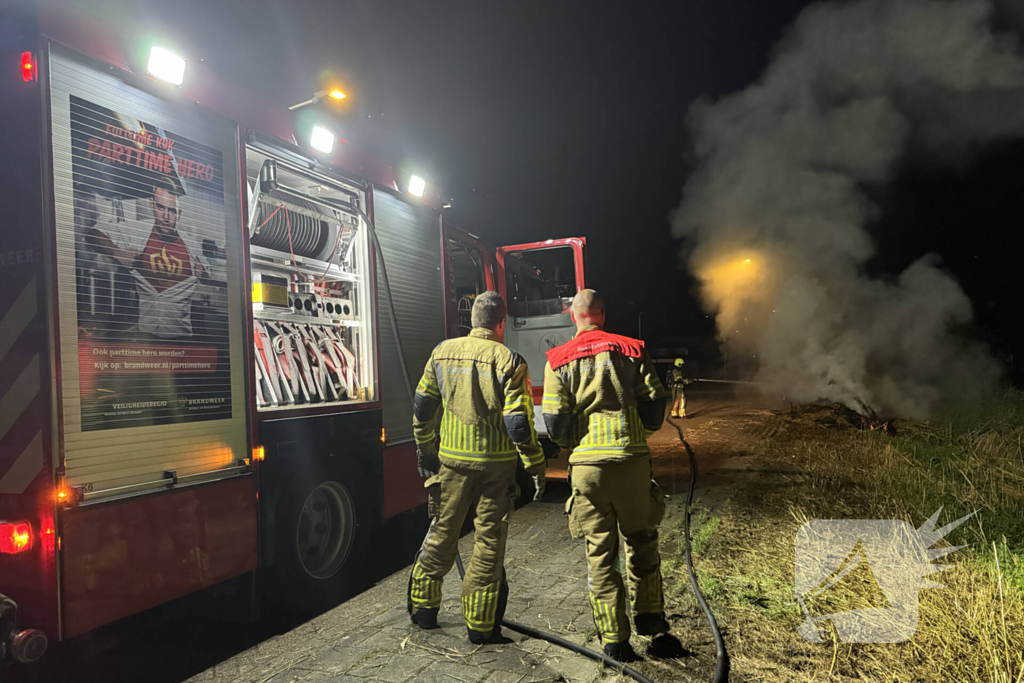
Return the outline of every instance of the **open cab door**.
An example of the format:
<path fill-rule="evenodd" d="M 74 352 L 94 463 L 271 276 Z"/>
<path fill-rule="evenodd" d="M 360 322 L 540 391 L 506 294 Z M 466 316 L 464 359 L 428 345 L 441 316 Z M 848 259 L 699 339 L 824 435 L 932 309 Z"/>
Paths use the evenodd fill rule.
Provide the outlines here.
<path fill-rule="evenodd" d="M 585 238 L 567 238 L 543 242 L 508 246 L 497 248 L 498 290 L 509 306 L 506 330 L 506 344 L 524 356 L 529 364 L 534 381 L 540 384 L 547 351 L 570 340 L 575 335 L 575 326 L 570 317 L 571 302 L 576 293 L 584 288 L 584 258 Z"/>
<path fill-rule="evenodd" d="M 471 330 L 470 312 L 476 296 L 488 290 L 498 291 L 508 304 L 505 338 L 506 345 L 521 354 L 529 364 L 535 405 L 535 424 L 539 434 L 546 435 L 541 413 L 544 371 L 547 351 L 572 339 L 576 330 L 570 314 L 571 302 L 576 293 L 585 287 L 584 257 L 586 238 L 567 238 L 493 248 L 469 233 L 448 225 L 443 225 L 446 298 L 446 321 L 448 338 L 464 336 Z"/>
<path fill-rule="evenodd" d="M 496 252 L 498 290 L 509 306 L 505 335 L 505 345 L 521 354 L 529 364 L 534 397 L 535 425 L 540 435 L 547 435 L 541 415 L 544 371 L 547 351 L 569 341 L 575 335 L 575 325 L 571 318 L 570 311 L 573 298 L 577 292 L 585 288 L 584 258 L 585 238 L 566 238 L 542 242 L 499 247 Z"/>

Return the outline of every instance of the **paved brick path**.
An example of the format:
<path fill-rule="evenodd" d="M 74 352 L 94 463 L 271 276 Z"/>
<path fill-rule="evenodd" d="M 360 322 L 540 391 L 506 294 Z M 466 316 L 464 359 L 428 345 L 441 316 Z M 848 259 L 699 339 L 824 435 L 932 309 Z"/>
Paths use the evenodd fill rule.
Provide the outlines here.
<path fill-rule="evenodd" d="M 505 630 L 515 643 L 474 647 L 468 642 L 460 611 L 458 574 L 453 568 L 444 585 L 440 629 L 426 633 L 411 625 L 405 608 L 408 567 L 329 612 L 281 636 L 274 637 L 190 679 L 188 683 L 290 683 L 300 681 L 351 681 L 499 683 L 582 682 L 628 680 L 599 664 L 564 649 Z M 598 644 L 586 593 L 586 567 L 583 542 L 570 539 L 562 507 L 569 491 L 563 482 L 551 481 L 546 499 L 554 502 L 532 503 L 512 515 L 506 562 L 511 591 L 507 615 L 511 619 L 596 648 Z M 731 396 L 699 398 L 697 418 L 686 422 L 687 435 L 698 451 L 704 474 L 719 467 L 738 448 L 733 443 L 734 422 L 745 415 Z M 697 649 L 699 658 L 674 662 L 637 664 L 637 668 L 656 681 L 685 681 L 713 662 L 713 647 L 700 614 L 670 616 L 685 646 Z M 688 467 L 674 430 L 668 424 L 653 440 L 656 475 L 674 500 L 685 495 Z M 459 543 L 462 556 L 468 560 L 473 540 L 470 533 Z M 707 493 L 714 497 L 714 477 L 709 477 Z M 682 506 L 670 504 L 669 510 L 680 510 Z"/>
<path fill-rule="evenodd" d="M 375 680 L 397 683 L 409 681 L 516 683 L 548 681 L 581 681 L 614 680 L 616 675 L 592 661 L 552 645 L 504 630 L 516 642 L 506 645 L 473 646 L 468 642 L 460 612 L 458 575 L 454 569 L 445 582 L 439 630 L 426 633 L 411 625 L 404 605 L 408 570 L 400 571 L 346 603 L 284 635 L 270 639 L 190 679 L 190 683 L 289 683 L 297 681 L 344 681 Z M 506 563 L 511 589 L 507 615 L 517 621 L 584 643 L 597 646 L 586 596 L 586 568 L 583 545 L 569 538 L 561 503 L 534 503 L 513 514 Z M 472 533 L 460 541 L 463 557 L 468 559 L 472 541 Z"/>

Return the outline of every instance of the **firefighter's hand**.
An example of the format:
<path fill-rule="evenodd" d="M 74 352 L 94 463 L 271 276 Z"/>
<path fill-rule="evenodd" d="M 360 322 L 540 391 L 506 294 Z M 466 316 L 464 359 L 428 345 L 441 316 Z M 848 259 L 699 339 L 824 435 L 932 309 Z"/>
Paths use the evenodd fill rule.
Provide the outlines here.
<path fill-rule="evenodd" d="M 535 491 L 533 501 L 539 501 L 543 496 L 546 489 L 546 474 L 541 474 L 539 475 L 533 475 L 532 479 L 535 487 Z"/>
<path fill-rule="evenodd" d="M 438 473 L 440 468 L 440 464 L 438 455 L 435 449 L 430 445 L 421 446 L 417 445 L 417 465 L 419 473 L 422 478 L 426 479 Z"/>

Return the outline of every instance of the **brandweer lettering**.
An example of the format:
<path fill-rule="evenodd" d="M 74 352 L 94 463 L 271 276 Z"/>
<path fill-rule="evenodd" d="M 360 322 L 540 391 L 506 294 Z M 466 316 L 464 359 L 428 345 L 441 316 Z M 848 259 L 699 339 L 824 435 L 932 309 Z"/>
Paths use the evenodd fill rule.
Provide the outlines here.
<path fill-rule="evenodd" d="M 14 251 L 0 251 L 0 267 L 4 267 L 12 265 L 19 265 L 38 262 L 40 261 L 41 250 L 29 249 L 22 249 Z"/>

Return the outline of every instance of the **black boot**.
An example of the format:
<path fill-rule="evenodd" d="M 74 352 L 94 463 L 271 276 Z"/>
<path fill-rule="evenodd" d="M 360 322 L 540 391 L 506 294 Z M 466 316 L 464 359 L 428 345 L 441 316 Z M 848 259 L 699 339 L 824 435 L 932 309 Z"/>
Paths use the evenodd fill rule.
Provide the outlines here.
<path fill-rule="evenodd" d="M 634 622 L 637 634 L 645 636 L 654 636 L 659 634 L 668 633 L 670 626 L 662 613 L 641 613 L 634 616 Z"/>
<path fill-rule="evenodd" d="M 513 643 L 512 639 L 505 637 L 502 633 L 500 625 L 496 624 L 493 630 L 489 633 L 482 632 L 467 628 L 469 641 L 474 645 L 493 644 L 504 644 Z"/>
<path fill-rule="evenodd" d="M 503 621 L 509 595 L 509 587 L 503 570 L 499 591 L 495 617 L 495 631 L 500 630 L 500 626 Z"/>
<path fill-rule="evenodd" d="M 629 640 L 618 643 L 604 643 L 603 650 L 605 655 L 621 663 L 629 663 L 637 661 L 639 658 L 632 647 Z"/>
<path fill-rule="evenodd" d="M 659 659 L 672 659 L 685 657 L 691 655 L 682 645 L 678 638 L 668 633 L 663 633 L 654 637 L 648 646 L 646 652 L 649 656 Z"/>
<path fill-rule="evenodd" d="M 439 608 L 434 608 L 420 608 L 411 614 L 411 618 L 412 622 L 424 630 L 438 629 L 438 624 L 437 620 Z"/>

